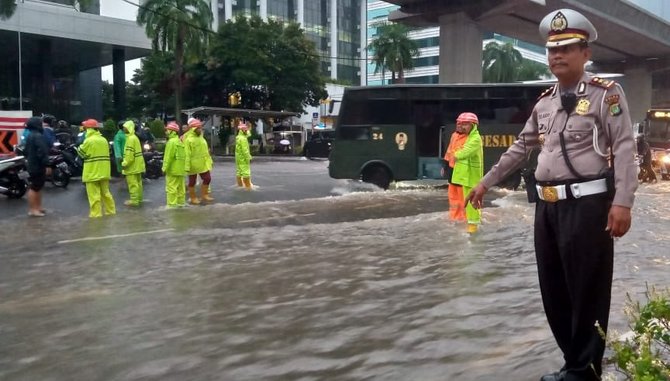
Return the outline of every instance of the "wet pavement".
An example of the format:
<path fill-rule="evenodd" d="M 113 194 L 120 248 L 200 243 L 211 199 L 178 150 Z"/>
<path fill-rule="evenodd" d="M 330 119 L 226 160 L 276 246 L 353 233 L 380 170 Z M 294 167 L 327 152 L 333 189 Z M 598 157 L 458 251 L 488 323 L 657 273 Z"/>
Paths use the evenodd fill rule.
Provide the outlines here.
<path fill-rule="evenodd" d="M 562 365 L 541 307 L 532 243 L 532 209 L 521 192 L 499 192 L 484 213 L 484 226 L 474 237 L 445 219 L 446 191 L 431 189 L 399 189 L 385 192 L 366 185 L 329 179 L 325 162 L 297 161 L 285 163 L 259 163 L 253 170 L 258 189 L 249 193 L 221 183 L 214 188 L 218 204 L 166 211 L 158 201 L 163 182 L 145 184 L 149 201 L 141 210 L 120 208 L 118 216 L 88 221 L 85 199 L 63 199 L 46 207 L 55 213 L 43 219 L 29 219 L 22 213 L 5 219 L 6 203 L 0 202 L 3 236 L 0 265 L 0 380 L 535 380 Z M 648 283 L 666 287 L 669 262 L 670 181 L 639 188 L 631 233 L 615 243 L 615 276 L 611 319 L 613 329 L 627 330 L 622 310 L 626 292 L 639 299 Z"/>

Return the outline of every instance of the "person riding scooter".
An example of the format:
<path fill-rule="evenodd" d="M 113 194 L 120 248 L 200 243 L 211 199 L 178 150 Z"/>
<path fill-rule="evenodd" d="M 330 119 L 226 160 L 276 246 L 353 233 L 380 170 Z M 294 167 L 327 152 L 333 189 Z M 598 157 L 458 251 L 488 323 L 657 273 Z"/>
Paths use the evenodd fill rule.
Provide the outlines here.
<path fill-rule="evenodd" d="M 652 156 L 650 147 L 644 136 L 645 135 L 638 135 L 636 139 L 637 147 L 637 153 L 640 157 L 640 164 L 639 162 L 640 171 L 638 175 L 638 179 L 642 182 L 647 182 L 652 183 L 657 181 L 656 175 L 653 169 L 652 164 Z"/>

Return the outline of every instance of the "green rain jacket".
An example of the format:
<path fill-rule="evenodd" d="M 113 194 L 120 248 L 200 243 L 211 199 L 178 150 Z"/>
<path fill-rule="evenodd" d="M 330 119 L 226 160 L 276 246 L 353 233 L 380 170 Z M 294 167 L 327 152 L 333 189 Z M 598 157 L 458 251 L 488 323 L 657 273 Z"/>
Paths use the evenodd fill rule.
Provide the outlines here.
<path fill-rule="evenodd" d="M 122 126 L 127 130 L 128 130 L 126 143 L 125 145 L 122 166 L 124 175 L 136 174 L 145 172 L 145 165 L 142 148 L 139 139 L 135 134 L 135 126 L 132 121 L 128 121 Z"/>
<path fill-rule="evenodd" d="M 452 183 L 469 187 L 474 187 L 480 181 L 483 176 L 483 149 L 481 137 L 475 125 L 470 132 L 464 146 L 455 152 L 456 163 L 453 170 L 452 179 Z"/>
<path fill-rule="evenodd" d="M 252 157 L 250 151 L 248 139 L 249 135 L 244 133 L 240 131 L 236 136 L 235 158 L 237 169 L 239 173 L 250 174 L 250 162 Z"/>
<path fill-rule="evenodd" d="M 164 151 L 162 171 L 168 175 L 173 176 L 183 176 L 186 174 L 185 167 L 185 149 L 184 144 L 180 140 L 177 133 L 174 131 L 168 131 L 168 140 Z"/>
<path fill-rule="evenodd" d="M 97 129 L 88 129 L 85 140 L 77 149 L 78 153 L 84 160 L 82 178 L 82 182 L 93 182 L 103 180 L 109 180 L 111 176 L 109 145 L 107 141 Z"/>
<path fill-rule="evenodd" d="M 118 130 L 114 137 L 113 142 L 114 154 L 115 158 L 123 158 L 124 154 L 124 150 L 126 141 L 126 136 L 122 129 Z"/>
<path fill-rule="evenodd" d="M 196 135 L 193 131 L 193 129 L 189 129 L 184 140 L 186 162 L 185 163 L 185 169 L 188 175 L 193 175 L 203 173 L 211 170 L 213 162 L 209 152 L 207 143 L 202 135 Z"/>

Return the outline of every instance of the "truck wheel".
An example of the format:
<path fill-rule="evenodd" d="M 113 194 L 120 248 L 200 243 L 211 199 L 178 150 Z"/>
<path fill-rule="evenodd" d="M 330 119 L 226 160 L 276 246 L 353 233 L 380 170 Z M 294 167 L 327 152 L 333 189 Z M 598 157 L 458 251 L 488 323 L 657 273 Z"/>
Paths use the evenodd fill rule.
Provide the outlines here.
<path fill-rule="evenodd" d="M 364 182 L 371 183 L 385 190 L 388 189 L 389 185 L 391 181 L 391 175 L 387 169 L 381 166 L 377 166 L 369 167 L 364 170 L 362 175 L 362 179 Z"/>

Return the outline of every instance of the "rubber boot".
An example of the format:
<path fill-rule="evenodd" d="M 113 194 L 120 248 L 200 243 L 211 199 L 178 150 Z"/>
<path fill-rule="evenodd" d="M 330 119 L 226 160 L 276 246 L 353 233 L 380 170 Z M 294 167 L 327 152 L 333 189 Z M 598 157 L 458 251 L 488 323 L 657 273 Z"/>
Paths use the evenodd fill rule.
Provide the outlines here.
<path fill-rule="evenodd" d="M 197 205 L 201 203 L 201 201 L 197 198 L 196 193 L 195 187 L 188 187 L 188 190 L 190 198 L 190 203 L 194 205 Z"/>
<path fill-rule="evenodd" d="M 468 224 L 467 227 L 467 232 L 471 234 L 474 233 L 476 233 L 478 230 L 478 225 L 476 224 Z"/>
<path fill-rule="evenodd" d="M 209 189 L 209 185 L 207 184 L 202 184 L 201 187 L 201 198 L 203 202 L 211 202 L 215 200 L 210 196 Z"/>
<path fill-rule="evenodd" d="M 248 190 L 252 190 L 253 185 L 251 182 L 251 181 L 250 177 L 246 177 L 242 178 L 244 185 L 245 189 Z"/>
<path fill-rule="evenodd" d="M 241 176 L 236 176 L 236 182 L 238 187 L 244 187 L 244 185 L 243 180 Z"/>

